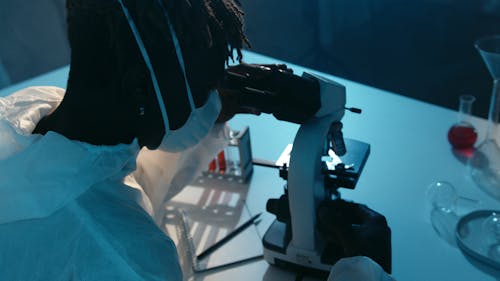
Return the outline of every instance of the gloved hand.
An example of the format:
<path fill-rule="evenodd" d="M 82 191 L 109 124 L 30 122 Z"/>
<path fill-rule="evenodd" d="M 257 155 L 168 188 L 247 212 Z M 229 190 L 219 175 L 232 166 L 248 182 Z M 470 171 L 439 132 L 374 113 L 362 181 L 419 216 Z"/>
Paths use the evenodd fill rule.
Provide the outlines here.
<path fill-rule="evenodd" d="M 395 281 L 391 276 L 384 272 L 384 271 L 379 265 L 369 258 L 365 256 L 358 256 L 354 257 L 343 258 L 336 263 L 332 268 L 328 277 L 327 281 L 351 281 L 355 280 L 370 281 Z"/>
<path fill-rule="evenodd" d="M 319 206 L 317 213 L 317 225 L 318 229 L 327 242 L 327 250 L 336 260 L 343 257 L 362 256 L 366 256 L 376 261 L 386 272 L 391 273 L 391 232 L 384 216 L 363 205 L 338 199 L 339 200 L 325 201 Z"/>
<path fill-rule="evenodd" d="M 302 123 L 311 117 L 318 111 L 321 106 L 319 84 L 315 79 L 302 77 L 294 74 L 292 70 L 283 64 L 245 64 L 243 63 L 226 68 L 226 76 L 224 81 L 218 89 L 222 102 L 223 108 L 220 120 L 221 122 L 237 113 L 259 113 L 261 112 L 273 114 L 277 119 L 297 123 Z"/>

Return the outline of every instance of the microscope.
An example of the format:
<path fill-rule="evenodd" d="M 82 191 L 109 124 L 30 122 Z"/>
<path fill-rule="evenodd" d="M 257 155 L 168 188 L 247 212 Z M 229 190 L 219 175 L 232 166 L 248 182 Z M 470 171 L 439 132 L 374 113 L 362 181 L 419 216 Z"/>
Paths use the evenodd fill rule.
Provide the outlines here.
<path fill-rule="evenodd" d="M 239 94 L 235 96 L 238 105 L 274 115 L 277 119 L 295 123 L 300 125 L 290 150 L 280 157 L 280 163 L 275 165 L 279 170 L 279 176 L 285 180 L 284 193 L 279 199 L 268 199 L 266 210 L 275 215 L 276 219 L 271 225 L 263 237 L 264 258 L 271 264 L 294 269 L 311 271 L 320 273 L 329 272 L 333 264 L 343 257 L 362 255 L 368 256 L 378 263 L 390 274 L 391 268 L 391 253 L 390 230 L 384 217 L 363 205 L 343 200 L 340 195 L 339 188 L 354 189 L 370 153 L 370 144 L 351 139 L 344 139 L 341 120 L 346 110 L 361 114 L 359 109 L 346 107 L 346 92 L 344 86 L 331 80 L 309 73 L 304 73 L 300 77 L 285 65 L 252 65 L 242 64 L 226 70 L 225 87 L 236 90 Z"/>

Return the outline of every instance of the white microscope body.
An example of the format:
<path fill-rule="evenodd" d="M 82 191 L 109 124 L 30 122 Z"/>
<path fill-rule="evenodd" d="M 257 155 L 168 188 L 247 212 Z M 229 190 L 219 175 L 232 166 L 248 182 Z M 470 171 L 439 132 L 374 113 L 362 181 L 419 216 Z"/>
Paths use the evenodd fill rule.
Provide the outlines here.
<path fill-rule="evenodd" d="M 315 116 L 301 125 L 294 140 L 289 162 L 287 190 L 290 216 L 289 225 L 278 220 L 273 223 L 263 238 L 264 250 L 264 257 L 270 264 L 289 265 L 315 269 L 322 271 L 329 271 L 332 265 L 324 261 L 323 253 L 325 244 L 316 230 L 316 211 L 319 203 L 325 200 L 331 200 L 331 193 L 325 188 L 324 171 L 322 158 L 325 154 L 325 144 L 332 124 L 340 121 L 344 116 L 346 100 L 345 87 L 333 81 L 320 77 L 315 77 L 320 83 L 321 100 L 322 106 Z M 305 72 L 305 76 L 311 76 Z"/>

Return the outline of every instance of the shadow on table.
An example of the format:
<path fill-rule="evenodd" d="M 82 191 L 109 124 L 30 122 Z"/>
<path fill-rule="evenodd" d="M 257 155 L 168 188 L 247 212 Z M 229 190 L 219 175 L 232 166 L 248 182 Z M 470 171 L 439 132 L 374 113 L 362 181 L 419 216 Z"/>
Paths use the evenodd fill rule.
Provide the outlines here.
<path fill-rule="evenodd" d="M 492 267 L 480 262 L 472 257 L 461 251 L 466 258 L 471 264 L 482 272 L 495 278 L 495 280 L 500 281 L 500 270 L 498 270 Z"/>
<path fill-rule="evenodd" d="M 327 280 L 327 276 L 320 276 L 316 274 L 312 275 L 306 273 L 283 269 L 275 266 L 269 265 L 269 266 L 264 275 L 263 280 L 264 281 L 286 280 L 290 280 L 313 281 L 320 281 Z"/>
<path fill-rule="evenodd" d="M 166 232 L 176 243 L 180 263 L 187 280 L 204 280 L 207 275 L 214 274 L 253 262 L 262 260 L 262 248 L 251 246 L 260 244 L 260 237 L 254 224 L 242 230 L 233 238 L 229 239 L 203 258 L 197 258 L 199 254 L 210 248 L 232 232 L 237 226 L 245 223 L 255 214 L 251 214 L 245 204 L 249 187 L 247 183 L 240 182 L 223 178 L 203 175 L 186 187 L 166 204 L 166 214 L 164 223 Z"/>
<path fill-rule="evenodd" d="M 470 158 L 474 155 L 475 151 L 475 149 L 474 148 L 466 149 L 453 149 L 452 147 L 451 151 L 452 153 L 455 157 L 460 162 L 465 165 L 467 165 Z"/>

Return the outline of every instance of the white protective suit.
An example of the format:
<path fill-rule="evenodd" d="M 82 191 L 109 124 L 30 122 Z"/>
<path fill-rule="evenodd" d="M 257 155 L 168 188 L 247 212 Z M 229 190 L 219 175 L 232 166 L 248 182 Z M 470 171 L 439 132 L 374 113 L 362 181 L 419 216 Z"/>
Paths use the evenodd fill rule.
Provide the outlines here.
<path fill-rule="evenodd" d="M 0 98 L 0 250 L 0 280 L 182 280 L 175 246 L 153 221 L 151 215 L 161 226 L 163 215 L 163 203 L 181 190 L 209 162 L 211 153 L 217 151 L 227 143 L 226 127 L 216 128 L 196 146 L 182 153 L 140 150 L 136 142 L 129 145 L 97 146 L 70 140 L 56 133 L 50 132 L 43 136 L 30 134 L 40 119 L 54 110 L 60 102 L 64 94 L 64 89 L 52 87 L 32 87 L 17 92 L 5 98 Z M 374 280 L 383 281 L 393 280 L 375 263 L 367 257 L 354 257 L 341 260 L 333 267 L 328 281 Z"/>
<path fill-rule="evenodd" d="M 31 134 L 40 119 L 49 114 L 60 104 L 65 90 L 52 87 L 37 87 L 24 89 L 0 100 L 0 280 L 182 280 L 182 275 L 175 246 L 157 225 L 161 226 L 164 215 L 163 203 L 177 193 L 196 176 L 202 167 L 206 167 L 210 159 L 226 142 L 225 126 L 213 126 L 220 110 L 220 101 L 216 91 L 211 92 L 205 105 L 195 108 L 177 38 L 164 7 L 166 21 L 170 30 L 186 85 L 191 111 L 188 119 L 181 129 L 170 130 L 165 102 L 145 44 L 132 17 L 123 2 L 119 1 L 151 76 L 166 132 L 160 147 L 172 152 L 140 150 L 137 140 L 128 145 L 106 146 L 97 146 L 70 140 L 54 132 L 49 132 L 44 136 Z"/>
<path fill-rule="evenodd" d="M 215 151 L 225 143 L 224 135 L 214 136 L 214 132 L 225 132 L 221 129 L 215 129 L 196 146 L 182 153 L 140 151 L 136 141 L 129 145 L 105 146 L 96 146 L 68 139 L 52 131 L 43 136 L 30 134 L 40 119 L 54 110 L 63 98 L 64 90 L 52 87 L 34 87 L 22 90 L 0 100 L 0 280 L 183 280 L 174 243 L 160 230 L 151 217 L 155 208 L 160 223 L 163 202 L 177 192 L 194 177 L 202 165 L 209 162 L 209 151 Z M 137 182 L 147 186 L 149 198 Z M 134 176 L 126 176 L 135 170 Z"/>
<path fill-rule="evenodd" d="M 215 92 L 211 93 L 205 106 L 195 108 L 184 66 L 179 44 L 163 4 L 159 2 L 164 12 L 183 74 L 191 109 L 190 115 L 185 125 L 174 132 L 169 129 L 168 116 L 162 94 L 148 52 L 134 21 L 127 8 L 121 0 L 120 4 L 127 19 L 150 74 L 161 111 L 166 133 L 161 145 L 171 152 L 140 150 L 136 140 L 129 145 L 97 146 L 68 139 L 54 132 L 49 132 L 44 136 L 31 134 L 40 119 L 49 114 L 58 106 L 64 95 L 64 89 L 52 87 L 36 87 L 24 89 L 0 100 L 0 280 L 26 281 L 31 280 L 49 280 L 53 281 L 80 280 L 183 280 L 174 243 L 160 229 L 164 215 L 163 204 L 188 184 L 209 161 L 227 142 L 226 126 L 216 126 L 208 133 L 220 110 L 220 103 Z M 333 267 L 329 280 L 378 280 L 376 276 L 385 276 L 379 267 L 368 259 L 352 258 Z M 352 276 L 363 278 L 371 275 L 375 279 L 351 279 Z M 369 275 L 352 275 L 358 272 Z"/>

